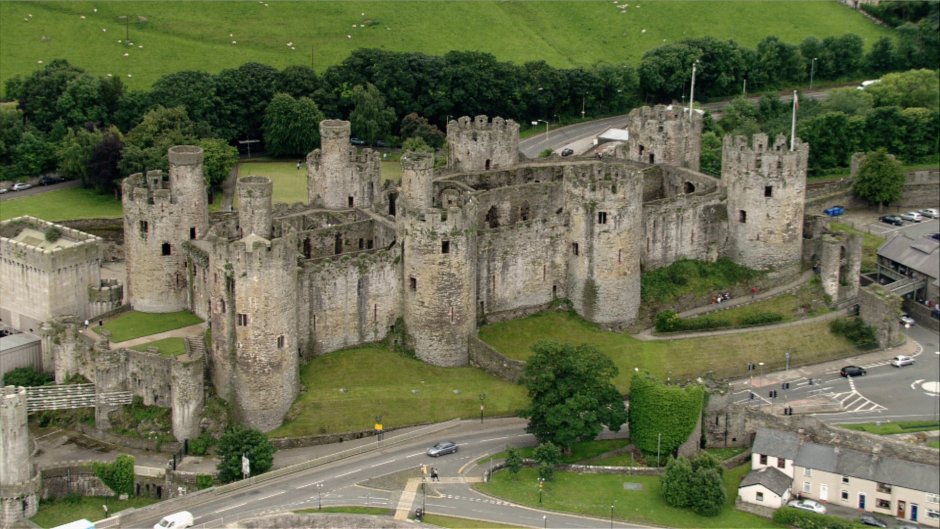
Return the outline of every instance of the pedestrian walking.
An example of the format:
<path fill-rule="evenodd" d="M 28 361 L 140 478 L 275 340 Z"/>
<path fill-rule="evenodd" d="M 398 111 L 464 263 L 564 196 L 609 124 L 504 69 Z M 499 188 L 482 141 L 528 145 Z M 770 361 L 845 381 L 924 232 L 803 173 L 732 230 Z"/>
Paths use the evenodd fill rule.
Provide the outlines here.
<path fill-rule="evenodd" d="M 752 298 L 753 300 L 756 296 L 757 291 L 757 287 L 752 287 L 751 290 Z"/>
<path fill-rule="evenodd" d="M 437 470 L 434 466 L 431 470 L 431 475 L 432 481 L 439 481 L 439 478 Z"/>
<path fill-rule="evenodd" d="M 299 160 L 296 164 L 296 169 L 299 170 L 301 166 L 301 162 Z"/>
<path fill-rule="evenodd" d="M 89 320 L 87 319 L 85 319 L 84 322 L 84 328 L 87 330 L 90 324 Z"/>

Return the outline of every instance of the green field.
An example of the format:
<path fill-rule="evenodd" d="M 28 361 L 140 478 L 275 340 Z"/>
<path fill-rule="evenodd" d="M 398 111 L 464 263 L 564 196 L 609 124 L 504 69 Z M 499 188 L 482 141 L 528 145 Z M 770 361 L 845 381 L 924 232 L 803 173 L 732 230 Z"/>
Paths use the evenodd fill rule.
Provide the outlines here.
<path fill-rule="evenodd" d="M 79 188 L 69 188 L 41 193 L 20 198 L 6 198 L 0 202 L 0 220 L 26 215 L 34 216 L 49 221 L 56 221 L 95 218 L 116 218 L 122 216 L 122 207 L 121 202 L 110 195 L 106 196 L 98 194 L 94 190 Z"/>
<path fill-rule="evenodd" d="M 87 519 L 93 521 L 104 519 L 105 515 L 102 505 L 108 505 L 109 513 L 113 514 L 125 509 L 142 507 L 158 502 L 155 498 L 134 497 L 123 501 L 115 498 L 99 497 L 84 497 L 78 496 L 73 499 L 64 499 L 53 501 L 44 500 L 40 504 L 37 514 L 30 519 L 34 523 L 40 527 L 47 528 L 58 526 L 79 519 Z"/>
<path fill-rule="evenodd" d="M 183 311 L 172 313 L 146 313 L 134 311 L 130 311 L 121 314 L 105 322 L 103 328 L 111 333 L 111 342 L 117 343 L 141 337 L 202 323 L 202 319 L 187 311 Z M 95 325 L 92 330 L 99 329 Z"/>
<path fill-rule="evenodd" d="M 169 357 L 175 357 L 186 353 L 185 341 L 183 338 L 171 337 L 134 346 L 132 348 L 138 351 L 145 351 L 151 347 L 156 348 L 161 355 Z"/>
<path fill-rule="evenodd" d="M 205 70 L 212 73 L 253 60 L 280 68 L 294 64 L 313 65 L 319 71 L 342 61 L 356 48 L 377 48 L 392 51 L 417 51 L 437 55 L 453 50 L 472 50 L 493 53 L 498 59 L 519 63 L 543 60 L 556 67 L 588 66 L 597 62 L 636 64 L 646 51 L 677 39 L 706 36 L 733 40 L 751 49 L 766 35 L 776 35 L 786 42 L 798 43 L 811 34 L 819 38 L 856 32 L 869 47 L 878 37 L 889 34 L 849 8 L 832 1 L 634 1 L 625 9 L 610 1 L 550 2 L 455 1 L 294 2 L 268 0 L 237 2 L 192 1 L 188 2 L 0 2 L 0 80 L 28 73 L 57 58 L 64 58 L 94 74 L 119 76 L 131 89 L 145 89 L 163 74 L 183 70 Z M 128 34 L 133 47 L 118 43 Z"/>

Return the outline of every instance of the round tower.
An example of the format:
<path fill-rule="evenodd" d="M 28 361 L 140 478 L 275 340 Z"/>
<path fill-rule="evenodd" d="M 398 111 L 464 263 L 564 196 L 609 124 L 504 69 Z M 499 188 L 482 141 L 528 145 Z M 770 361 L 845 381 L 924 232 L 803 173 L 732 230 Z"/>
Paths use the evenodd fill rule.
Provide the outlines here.
<path fill-rule="evenodd" d="M 447 142 L 449 151 L 447 168 L 463 172 L 473 172 L 513 168 L 519 161 L 519 125 L 514 121 L 496 117 L 490 122 L 485 114 L 472 118 L 464 116 L 455 121 L 451 120 L 447 126 Z"/>
<path fill-rule="evenodd" d="M 402 198 L 408 210 L 418 212 L 423 211 L 432 207 L 432 187 L 434 159 L 433 153 L 427 152 L 406 152 L 401 158 L 402 173 L 401 180 L 401 188 Z"/>
<path fill-rule="evenodd" d="M 204 153 L 201 147 L 190 145 L 180 145 L 168 148 L 169 176 L 169 185 L 175 200 L 180 206 L 180 211 L 183 215 L 185 227 L 196 229 L 190 238 L 194 239 L 201 237 L 206 233 L 208 226 L 208 208 L 206 183 L 203 171 L 203 165 Z"/>
<path fill-rule="evenodd" d="M 239 227 L 243 236 L 254 234 L 267 239 L 271 239 L 272 223 L 272 202 L 273 184 L 269 178 L 262 176 L 248 176 L 239 179 L 237 183 Z"/>
<path fill-rule="evenodd" d="M 31 457 L 31 445 L 27 423 L 27 390 L 23 387 L 6 386 L 0 389 L 0 470 L 0 523 L 0 527 L 12 527 L 14 523 L 28 518 L 36 514 L 38 506 L 37 492 L 40 484 L 39 474 L 36 470 Z"/>
<path fill-rule="evenodd" d="M 794 148 L 790 151 L 788 139 L 780 134 L 771 145 L 766 134 L 755 134 L 748 145 L 747 138 L 726 136 L 723 141 L 722 170 L 722 183 L 727 191 L 727 205 L 730 258 L 742 265 L 761 270 L 776 269 L 799 266 L 803 242 L 802 237 L 806 179 L 809 146 L 796 138 Z"/>
<path fill-rule="evenodd" d="M 569 246 L 567 252 L 568 292 L 576 311 L 589 321 L 616 327 L 628 324 L 636 318 L 640 303 L 641 258 L 643 234 L 641 197 L 643 190 L 643 176 L 639 170 L 616 163 L 598 163 L 570 166 L 564 169 L 566 209 L 569 213 Z"/>
<path fill-rule="evenodd" d="M 403 238 L 403 317 L 410 341 L 418 358 L 430 364 L 447 367 L 468 365 L 468 338 L 476 330 L 476 240 L 475 233 L 476 203 L 471 200 L 461 207 L 453 207 L 446 211 L 432 209 L 421 212 L 406 211 L 399 219 L 399 232 Z"/>
<path fill-rule="evenodd" d="M 644 163 L 669 165 L 698 171 L 700 160 L 700 145 L 703 122 L 703 114 L 694 111 L 690 117 L 688 107 L 658 105 L 654 107 L 642 107 L 634 109 L 629 113 L 626 127 L 630 136 L 622 153 L 627 159 Z"/>
<path fill-rule="evenodd" d="M 351 125 L 349 121 L 339 120 L 322 120 L 319 125 L 320 135 L 320 149 L 314 150 L 307 158 L 308 176 L 308 198 L 309 204 L 334 209 L 346 207 L 344 192 L 346 185 L 346 169 L 349 157 Z"/>

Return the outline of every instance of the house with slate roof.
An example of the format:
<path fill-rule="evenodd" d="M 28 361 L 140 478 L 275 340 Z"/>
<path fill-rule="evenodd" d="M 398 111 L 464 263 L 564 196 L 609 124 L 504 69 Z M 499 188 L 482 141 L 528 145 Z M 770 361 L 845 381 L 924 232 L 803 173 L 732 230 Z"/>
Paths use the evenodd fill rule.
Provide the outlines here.
<path fill-rule="evenodd" d="M 940 527 L 940 466 L 908 461 L 892 456 L 883 456 L 879 452 L 867 453 L 834 446 L 804 441 L 797 434 L 771 429 L 758 429 L 752 448 L 752 472 L 747 475 L 739 487 L 739 497 L 743 502 L 770 507 L 783 505 L 789 496 L 801 495 L 818 501 L 888 516 L 921 524 L 928 527 Z M 789 492 L 779 492 L 782 474 L 789 480 Z"/>

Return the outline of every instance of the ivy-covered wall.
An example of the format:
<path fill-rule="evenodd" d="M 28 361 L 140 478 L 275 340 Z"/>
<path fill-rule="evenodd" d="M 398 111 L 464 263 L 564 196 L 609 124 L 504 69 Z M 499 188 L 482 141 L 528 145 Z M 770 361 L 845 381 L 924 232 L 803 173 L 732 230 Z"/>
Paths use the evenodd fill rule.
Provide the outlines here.
<path fill-rule="evenodd" d="M 699 423 L 705 395 L 703 386 L 693 385 L 683 387 L 665 384 L 647 373 L 640 373 L 633 376 L 630 393 L 629 420 L 631 438 L 636 447 L 648 454 L 656 454 L 658 450 L 665 460 L 665 456 L 678 449 L 694 432 Z"/>

